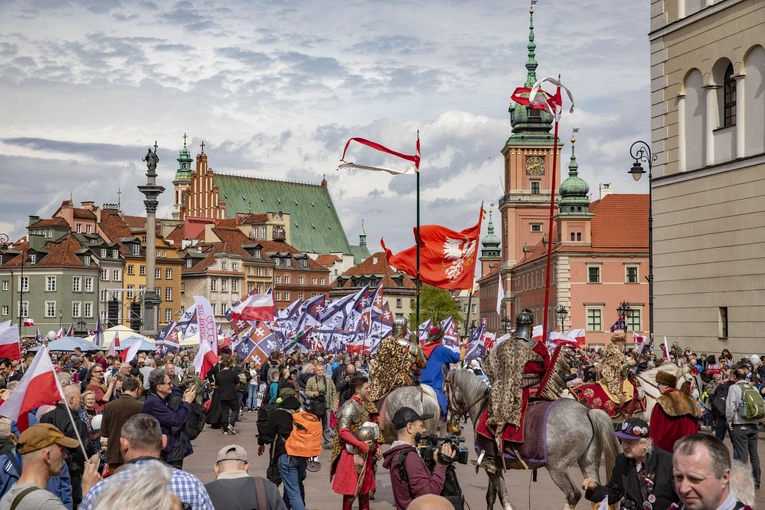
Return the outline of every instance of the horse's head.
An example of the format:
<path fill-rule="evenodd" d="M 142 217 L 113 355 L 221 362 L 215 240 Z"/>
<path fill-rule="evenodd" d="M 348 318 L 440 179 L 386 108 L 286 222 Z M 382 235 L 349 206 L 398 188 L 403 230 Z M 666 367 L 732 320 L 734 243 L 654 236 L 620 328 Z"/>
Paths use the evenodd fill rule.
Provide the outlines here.
<path fill-rule="evenodd" d="M 462 416 L 479 411 L 483 403 L 488 396 L 491 388 L 478 378 L 472 370 L 466 369 L 451 370 L 446 379 L 446 383 L 444 387 L 452 413 Z"/>

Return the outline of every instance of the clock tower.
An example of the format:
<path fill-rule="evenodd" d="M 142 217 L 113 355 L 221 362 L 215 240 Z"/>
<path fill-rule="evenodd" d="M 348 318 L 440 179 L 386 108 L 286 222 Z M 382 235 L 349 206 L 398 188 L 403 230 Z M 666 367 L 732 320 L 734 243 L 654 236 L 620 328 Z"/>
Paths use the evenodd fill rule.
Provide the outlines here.
<path fill-rule="evenodd" d="M 537 245 L 548 232 L 549 224 L 549 209 L 553 171 L 558 172 L 557 182 L 560 182 L 560 167 L 553 169 L 554 136 L 551 132 L 554 118 L 548 112 L 513 103 L 509 108 L 512 133 L 502 150 L 504 158 L 504 193 L 498 202 L 502 221 L 502 273 L 506 274 L 514 265 L 522 261 L 528 248 Z M 537 80 L 536 71 L 538 64 L 535 58 L 536 45 L 534 41 L 533 3 L 530 9 L 530 27 L 528 48 L 527 77 L 524 87 L 531 88 Z M 507 281 L 504 289 L 511 289 Z M 558 147 L 559 157 L 561 146 L 560 141 Z"/>

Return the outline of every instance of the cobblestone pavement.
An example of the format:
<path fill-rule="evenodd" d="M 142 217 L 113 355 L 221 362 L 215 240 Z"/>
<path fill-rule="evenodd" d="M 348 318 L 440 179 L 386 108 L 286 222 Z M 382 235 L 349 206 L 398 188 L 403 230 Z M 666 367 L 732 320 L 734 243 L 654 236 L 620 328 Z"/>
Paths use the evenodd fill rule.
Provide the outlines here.
<path fill-rule="evenodd" d="M 220 431 L 207 427 L 194 442 L 195 453 L 184 461 L 184 469 L 194 474 L 204 483 L 214 480 L 213 466 L 218 450 L 228 444 L 235 443 L 245 447 L 250 457 L 250 474 L 264 476 L 268 461 L 267 456 L 257 457 L 256 413 L 244 413 L 244 420 L 238 424 L 236 436 L 224 435 Z M 563 495 L 551 480 L 546 470 L 538 470 L 538 482 L 531 482 L 531 472 L 515 471 L 505 474 L 508 488 L 515 510 L 537 509 L 562 509 L 564 504 Z M 312 510 L 340 509 L 342 497 L 332 492 L 329 480 L 329 452 L 325 450 L 321 456 L 322 467 L 319 473 L 309 473 L 305 482 L 307 509 Z M 486 508 L 485 497 L 488 479 L 483 472 L 476 474 L 473 466 L 457 465 L 457 473 L 470 508 L 476 510 Z M 372 510 L 395 509 L 388 471 L 379 466 L 377 476 L 377 494 L 371 505 Z M 570 471 L 574 484 L 580 484 L 583 477 L 578 468 Z M 475 458 L 472 449 L 472 437 L 466 428 L 465 435 L 471 459 Z M 758 492 L 757 508 L 765 508 L 765 494 Z M 591 509 L 592 505 L 582 498 L 576 509 Z M 765 448 L 761 437 L 760 457 L 765 460 Z M 601 467 L 601 477 L 605 477 L 605 471 Z M 500 508 L 498 500 L 494 508 Z"/>

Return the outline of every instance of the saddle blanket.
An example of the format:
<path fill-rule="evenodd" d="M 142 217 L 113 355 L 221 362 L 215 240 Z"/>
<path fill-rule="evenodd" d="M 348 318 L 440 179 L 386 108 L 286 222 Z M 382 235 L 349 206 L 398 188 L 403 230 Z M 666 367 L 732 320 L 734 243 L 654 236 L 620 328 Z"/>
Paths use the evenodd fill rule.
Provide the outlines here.
<path fill-rule="evenodd" d="M 600 383 L 587 383 L 569 388 L 576 399 L 585 406 L 592 409 L 599 409 L 604 411 L 613 419 L 619 418 L 622 414 L 626 414 L 630 415 L 645 410 L 645 399 L 640 399 L 638 395 L 637 388 L 626 379 L 623 383 L 622 389 L 626 396 L 632 396 L 621 407 L 619 404 L 619 398 L 608 391 L 605 386 Z"/>
<path fill-rule="evenodd" d="M 547 463 L 546 434 L 546 422 L 549 411 L 558 401 L 544 401 L 540 400 L 530 402 L 522 416 L 520 431 L 531 431 L 528 435 L 522 432 L 521 436 L 526 438 L 521 444 L 514 440 L 517 435 L 513 434 L 515 427 L 506 427 L 503 432 L 503 454 L 506 459 L 518 460 L 512 447 L 515 446 L 523 460 L 530 463 Z M 487 426 L 488 410 L 485 410 L 479 419 L 476 429 L 477 434 L 475 447 L 477 451 L 485 449 L 485 443 L 493 441 L 493 435 Z"/>

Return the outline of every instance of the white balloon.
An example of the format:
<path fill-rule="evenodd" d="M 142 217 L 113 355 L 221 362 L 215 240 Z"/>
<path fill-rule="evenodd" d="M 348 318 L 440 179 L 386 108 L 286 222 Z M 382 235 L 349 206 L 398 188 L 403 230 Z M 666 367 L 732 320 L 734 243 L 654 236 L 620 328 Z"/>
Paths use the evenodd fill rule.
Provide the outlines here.
<path fill-rule="evenodd" d="M 756 354 L 752 354 L 754 355 L 751 355 L 750 360 L 753 365 L 756 365 L 760 363 L 760 356 Z"/>
<path fill-rule="evenodd" d="M 97 415 L 92 418 L 91 423 L 92 430 L 95 431 L 100 430 L 102 421 L 102 415 Z"/>
<path fill-rule="evenodd" d="M 56 332 L 52 331 L 49 331 L 46 336 L 49 341 L 52 341 L 56 339 Z"/>

